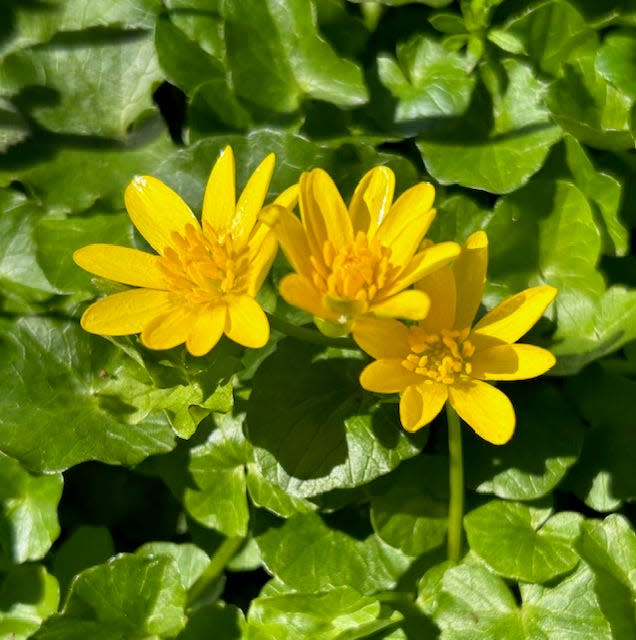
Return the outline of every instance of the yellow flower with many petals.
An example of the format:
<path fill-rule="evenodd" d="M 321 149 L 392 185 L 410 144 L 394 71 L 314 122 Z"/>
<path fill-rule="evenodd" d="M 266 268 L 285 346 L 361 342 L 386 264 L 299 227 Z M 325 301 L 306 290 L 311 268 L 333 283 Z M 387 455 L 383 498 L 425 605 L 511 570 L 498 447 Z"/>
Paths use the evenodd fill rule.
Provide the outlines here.
<path fill-rule="evenodd" d="M 104 244 L 89 245 L 73 253 L 75 262 L 89 272 L 136 288 L 111 295 L 92 304 L 81 317 L 82 328 L 92 333 L 111 336 L 141 333 L 141 342 L 150 349 L 168 349 L 185 342 L 187 350 L 194 355 L 204 355 L 212 349 L 223 334 L 239 344 L 249 347 L 262 347 L 269 339 L 269 325 L 266 315 L 254 299 L 275 257 L 277 242 L 272 230 L 257 219 L 270 183 L 275 161 L 273 153 L 266 157 L 251 176 L 237 203 L 235 197 L 235 163 L 232 148 L 226 147 L 214 166 L 205 189 L 201 225 L 184 201 L 160 180 L 149 176 L 137 176 L 125 190 L 125 204 L 132 222 L 158 255 L 124 247 Z"/>
<path fill-rule="evenodd" d="M 365 317 L 355 324 L 353 336 L 359 346 L 376 360 L 365 368 L 359 379 L 365 389 L 380 393 L 400 393 L 400 418 L 405 429 L 412 432 L 430 423 L 448 401 L 463 420 L 471 426 L 480 437 L 494 444 L 503 444 L 511 438 L 515 425 L 514 409 L 506 395 L 485 381 L 527 379 L 543 374 L 555 364 L 555 358 L 548 350 L 528 344 L 515 344 L 537 321 L 556 295 L 556 289 L 548 285 L 534 287 L 505 299 L 471 327 L 482 297 L 487 267 L 487 236 L 482 230 L 468 237 L 459 257 L 454 263 L 424 278 L 416 286 L 430 295 L 431 308 L 426 318 L 410 327 L 396 320 Z"/>
<path fill-rule="evenodd" d="M 368 313 L 384 317 L 397 317 L 414 320 L 425 317 L 429 307 L 429 300 L 425 292 L 407 288 L 422 277 L 447 263 L 459 254 L 459 245 L 450 241 L 421 248 L 422 240 L 435 216 L 432 206 L 435 193 L 431 184 L 421 183 L 407 190 L 393 203 L 395 176 L 389 168 L 381 166 L 371 170 L 361 179 L 347 208 L 333 181 L 325 171 L 318 169 L 302 174 L 299 184 L 300 219 L 289 210 L 280 210 L 275 228 L 281 247 L 295 272 L 284 277 L 279 286 L 282 297 L 288 302 L 313 314 L 321 330 L 332 335 L 343 335 L 349 332 L 355 318 Z"/>

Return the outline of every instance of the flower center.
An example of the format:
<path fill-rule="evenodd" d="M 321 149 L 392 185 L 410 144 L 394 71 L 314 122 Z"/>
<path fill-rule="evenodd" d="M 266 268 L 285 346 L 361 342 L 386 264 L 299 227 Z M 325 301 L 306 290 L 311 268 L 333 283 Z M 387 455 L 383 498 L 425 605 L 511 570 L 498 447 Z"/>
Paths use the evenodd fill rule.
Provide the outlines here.
<path fill-rule="evenodd" d="M 359 231 L 352 243 L 338 250 L 329 239 L 323 244 L 322 261 L 318 260 L 312 255 L 310 259 L 314 268 L 313 279 L 315 285 L 320 291 L 338 299 L 370 302 L 377 294 L 393 277 L 397 269 L 390 263 L 391 249 L 381 246 L 375 239 L 370 242 L 365 232 Z"/>
<path fill-rule="evenodd" d="M 160 266 L 167 280 L 170 290 L 180 293 L 189 304 L 200 304 L 218 301 L 228 294 L 245 292 L 247 285 L 247 270 L 249 263 L 246 250 L 236 252 L 231 236 L 227 234 L 222 237 L 214 231 L 210 225 L 204 225 L 205 233 L 191 225 L 186 225 L 184 236 L 174 231 L 171 236 L 174 245 L 165 249 L 160 259 Z"/>
<path fill-rule="evenodd" d="M 423 376 L 429 381 L 451 385 L 455 383 L 457 378 L 471 373 L 472 367 L 469 361 L 475 350 L 473 345 L 467 338 L 470 329 L 465 329 L 461 331 L 444 329 L 438 334 L 429 334 L 419 327 L 412 327 L 409 332 L 409 341 L 411 348 L 411 353 L 400 363 L 408 370 Z"/>

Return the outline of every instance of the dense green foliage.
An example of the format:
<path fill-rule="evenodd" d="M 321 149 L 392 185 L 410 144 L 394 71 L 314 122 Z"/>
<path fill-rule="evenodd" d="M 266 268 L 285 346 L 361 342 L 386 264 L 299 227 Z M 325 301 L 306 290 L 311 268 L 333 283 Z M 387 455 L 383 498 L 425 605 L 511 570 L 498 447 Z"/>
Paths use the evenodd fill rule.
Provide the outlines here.
<path fill-rule="evenodd" d="M 636 448 L 636 261 L 633 254 L 636 108 L 636 9 L 630 0 L 380 0 L 376 2 L 322 0 L 4 0 L 0 42 L 0 637 L 50 640 L 171 638 L 233 640 L 390 638 L 627 640 L 635 635 L 636 558 L 634 452 Z M 156 175 L 199 211 L 206 179 L 218 152 L 229 143 L 236 152 L 239 185 L 269 151 L 277 153 L 272 198 L 313 166 L 327 169 L 347 197 L 367 168 L 386 163 L 398 176 L 398 192 L 424 178 L 437 187 L 433 240 L 461 240 L 482 227 L 491 241 L 485 308 L 528 286 L 547 282 L 560 290 L 555 304 L 526 340 L 547 347 L 558 357 L 557 367 L 543 380 L 502 385 L 517 409 L 518 428 L 510 444 L 495 448 L 464 429 L 467 496 L 466 555 L 457 566 L 444 563 L 448 495 L 446 427 L 442 418 L 412 437 L 399 427 L 396 404 L 363 391 L 356 380 L 366 361 L 358 351 L 305 344 L 274 330 L 269 346 L 249 352 L 224 339 L 206 358 L 192 358 L 181 348 L 159 353 L 144 349 L 135 338 L 107 339 L 85 334 L 77 321 L 87 303 L 114 285 L 92 278 L 72 263 L 72 251 L 93 241 L 144 247 L 123 209 L 123 189 L 136 173 Z M 277 318 L 299 326 L 312 320 L 277 298 L 275 284 L 289 268 L 280 256 L 258 300 Z"/>

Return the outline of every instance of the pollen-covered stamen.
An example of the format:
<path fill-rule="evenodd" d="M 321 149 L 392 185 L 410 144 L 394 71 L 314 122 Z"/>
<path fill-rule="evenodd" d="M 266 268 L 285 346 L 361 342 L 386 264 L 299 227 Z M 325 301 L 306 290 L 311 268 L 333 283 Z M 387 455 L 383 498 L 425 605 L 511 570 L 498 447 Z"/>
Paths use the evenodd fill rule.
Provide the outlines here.
<path fill-rule="evenodd" d="M 470 359 L 474 353 L 475 349 L 473 345 L 467 338 L 469 330 L 465 329 L 461 331 L 443 329 L 439 334 L 428 334 L 420 327 L 412 327 L 409 332 L 409 342 L 411 351 L 402 362 L 403 366 L 410 371 L 423 376 L 428 380 L 449 385 L 454 384 L 459 376 L 470 374 L 472 369 Z"/>
<path fill-rule="evenodd" d="M 240 294 L 246 291 L 249 262 L 246 250 L 236 251 L 230 233 L 221 237 L 207 224 L 204 233 L 192 225 L 187 225 L 184 234 L 174 232 L 170 235 L 174 246 L 166 248 L 160 259 L 160 266 L 167 280 L 170 289 L 183 295 L 187 302 L 198 304 L 217 301 L 230 293 Z"/>
<path fill-rule="evenodd" d="M 383 246 L 375 239 L 370 241 L 364 232 L 359 231 L 353 242 L 339 250 L 328 240 L 323 244 L 322 256 L 310 258 L 313 269 L 313 283 L 322 292 L 338 299 L 371 302 L 388 282 L 392 281 L 398 269 L 390 263 L 391 249 Z"/>

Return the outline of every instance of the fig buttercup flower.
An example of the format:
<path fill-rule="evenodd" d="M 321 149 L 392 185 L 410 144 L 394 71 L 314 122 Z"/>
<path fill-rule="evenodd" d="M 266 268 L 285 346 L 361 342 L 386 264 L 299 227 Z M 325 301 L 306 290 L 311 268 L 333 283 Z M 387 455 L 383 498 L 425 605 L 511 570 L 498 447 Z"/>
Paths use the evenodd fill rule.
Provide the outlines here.
<path fill-rule="evenodd" d="M 483 293 L 487 264 L 487 235 L 479 230 L 468 238 L 459 257 L 453 264 L 431 274 L 415 285 L 430 295 L 431 307 L 428 315 L 416 325 L 410 327 L 394 319 L 363 318 L 355 324 L 353 336 L 358 345 L 376 360 L 361 371 L 360 382 L 365 389 L 380 393 L 400 393 L 400 420 L 406 431 L 414 432 L 432 421 L 448 401 L 462 419 L 482 438 L 494 444 L 504 444 L 511 438 L 515 427 L 515 412 L 507 395 L 486 381 L 522 380 L 542 375 L 555 364 L 555 357 L 547 350 L 533 345 L 516 343 L 538 320 L 556 295 L 556 289 L 548 284 L 527 289 L 504 300 L 472 326 Z"/>
<path fill-rule="evenodd" d="M 208 353 L 223 335 L 246 347 L 261 348 L 269 339 L 269 325 L 266 315 L 254 298 L 268 272 L 277 251 L 277 240 L 269 227 L 258 219 L 268 190 L 275 162 L 274 154 L 268 155 L 253 172 L 237 202 L 235 198 L 235 162 L 232 148 L 226 147 L 214 165 L 205 189 L 201 224 L 181 197 L 161 181 L 151 176 L 136 176 L 125 190 L 125 203 L 131 221 L 158 255 L 131 248 L 105 244 L 92 244 L 76 251 L 72 257 L 80 267 L 94 274 L 135 288 L 110 295 L 92 304 L 83 314 L 81 324 L 86 331 L 102 335 L 115 336 L 140 333 L 142 343 L 150 349 L 168 349 L 184 343 L 191 354 L 198 356 Z"/>
<path fill-rule="evenodd" d="M 349 334 L 355 318 L 368 313 L 384 317 L 397 317 L 414 320 L 424 318 L 429 308 L 428 296 L 424 291 L 407 288 L 422 277 L 449 262 L 459 253 L 459 245 L 453 242 L 431 243 L 423 249 L 420 245 L 436 213 L 432 207 L 436 191 L 430 184 L 423 182 L 407 190 L 393 203 L 395 180 L 393 172 L 388 167 L 380 166 L 371 170 L 361 179 L 347 208 L 334 182 L 324 170 L 316 169 L 302 174 L 299 183 L 300 219 L 288 209 L 279 211 L 274 227 L 281 247 L 294 271 L 281 279 L 279 291 L 287 302 L 311 313 L 322 331 L 333 336 Z"/>

